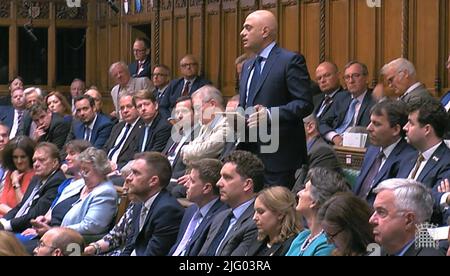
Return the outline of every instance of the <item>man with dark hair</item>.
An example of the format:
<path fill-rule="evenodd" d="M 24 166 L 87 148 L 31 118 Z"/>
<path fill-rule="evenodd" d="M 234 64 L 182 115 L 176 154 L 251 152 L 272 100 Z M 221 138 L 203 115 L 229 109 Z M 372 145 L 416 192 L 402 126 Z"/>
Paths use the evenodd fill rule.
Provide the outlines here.
<path fill-rule="evenodd" d="M 167 89 L 170 79 L 170 71 L 169 67 L 163 64 L 159 64 L 154 67 L 152 75 L 152 81 L 155 87 L 155 89 L 153 93 L 158 103 L 159 104 L 160 104 L 165 92 Z"/>
<path fill-rule="evenodd" d="M 197 256 L 205 241 L 210 226 L 216 214 L 228 208 L 224 203 L 219 200 L 219 188 L 215 185 L 220 178 L 220 171 L 222 167 L 222 163 L 216 159 L 210 159 L 206 158 L 192 163 L 190 167 L 191 169 L 189 176 L 190 180 L 184 185 L 187 189 L 187 200 L 196 203 L 187 208 L 180 226 L 180 230 L 178 234 L 177 241 L 170 251 L 169 255 L 178 256 Z"/>
<path fill-rule="evenodd" d="M 150 43 L 148 39 L 144 37 L 137 37 L 134 42 L 133 47 L 133 52 L 135 59 L 128 67 L 130 74 L 133 78 L 147 77 L 150 78 L 151 69 L 150 56 Z"/>
<path fill-rule="evenodd" d="M 83 237 L 76 231 L 72 229 L 68 228 L 58 227 L 54 227 L 47 231 L 41 238 L 37 246 L 32 253 L 36 256 L 79 256 L 84 252 L 85 243 Z"/>
<path fill-rule="evenodd" d="M 408 141 L 419 152 L 405 157 L 407 161 L 403 162 L 397 177 L 412 179 L 416 180 L 433 189 L 434 205 L 434 211 L 432 219 L 433 223 L 445 223 L 440 216 L 442 211 L 448 207 L 449 199 L 448 193 L 440 193 L 436 190 L 443 179 L 450 178 L 450 149 L 447 147 L 442 138 L 449 124 L 448 119 L 448 114 L 437 99 L 425 100 L 427 101 L 417 100 L 411 102 L 409 111 L 408 122 L 404 127 Z"/>
<path fill-rule="evenodd" d="M 408 116 L 406 104 L 401 101 L 385 100 L 376 104 L 372 109 L 370 117 L 371 121 L 367 128 L 371 145 L 367 149 L 360 173 L 352 190 L 359 196 L 372 204 L 375 198 L 375 194 L 371 191 L 382 181 L 396 176 L 400 167 L 409 155 L 416 153 L 415 149 L 406 142 L 403 127 L 407 122 Z"/>
<path fill-rule="evenodd" d="M 20 134 L 22 127 L 23 129 L 24 119 L 27 113 L 26 109 L 26 104 L 25 100 L 24 91 L 22 88 L 17 88 L 11 91 L 11 100 L 12 106 L 0 106 L 0 122 L 4 123 L 8 126 L 10 130 L 9 137 L 11 139 Z"/>
<path fill-rule="evenodd" d="M 56 196 L 58 187 L 65 179 L 63 172 L 59 169 L 60 163 L 59 150 L 55 145 L 47 142 L 42 142 L 36 146 L 33 158 L 33 167 L 35 171 L 35 175 L 31 180 L 21 202 L 14 208 L 9 211 L 4 217 L 0 219 L 0 230 L 4 230 L 16 232 L 20 232 L 31 227 L 30 220 L 46 213 L 50 207 L 52 202 Z"/>
<path fill-rule="evenodd" d="M 64 120 L 62 116 L 57 113 L 53 113 L 42 103 L 39 104 L 33 105 L 30 109 L 30 115 L 33 121 L 36 125 L 36 130 L 35 128 L 34 133 L 30 133 L 30 137 L 37 142 L 49 142 L 55 144 L 60 151 L 62 149 L 66 140 L 66 136 L 69 131 L 71 126 L 70 122 Z"/>
<path fill-rule="evenodd" d="M 76 112 L 77 121 L 73 119 L 70 133 L 67 137 L 66 142 L 76 139 L 87 140 L 95 147 L 99 149 L 103 147 L 111 133 L 112 126 L 112 122 L 106 115 L 96 112 L 95 102 L 91 96 L 85 94 L 75 98 Z"/>
<path fill-rule="evenodd" d="M 175 242 L 184 210 L 177 200 L 168 193 L 165 188 L 169 183 L 171 175 L 170 163 L 162 154 L 155 152 L 144 152 L 136 155 L 135 160 L 132 165 L 131 173 L 127 178 L 129 185 L 129 193 L 133 195 L 139 202 L 134 205 L 132 220 L 133 224 L 133 234 L 127 240 L 122 255 L 151 256 L 158 256 L 167 255 L 170 249 Z"/>
<path fill-rule="evenodd" d="M 257 228 L 253 220 L 254 210 L 254 195 L 263 188 L 264 172 L 264 166 L 261 160 L 255 155 L 249 152 L 237 150 L 227 157 L 220 173 L 221 177 L 217 184 L 220 191 L 220 200 L 230 206 L 230 208 L 218 213 L 214 219 L 209 230 L 205 243 L 200 251 L 199 255 L 216 256 L 241 256 L 245 254 L 249 248 L 253 240 L 255 240 L 257 235 Z"/>
<path fill-rule="evenodd" d="M 9 128 L 7 125 L 2 122 L 0 122 L 0 156 L 2 156 L 2 153 L 5 146 L 9 141 Z M 6 178 L 6 171 L 4 167 L 3 166 L 3 162 L 1 157 L 0 159 L 0 194 L 2 193 L 3 189 L 4 181 L 5 176 Z"/>

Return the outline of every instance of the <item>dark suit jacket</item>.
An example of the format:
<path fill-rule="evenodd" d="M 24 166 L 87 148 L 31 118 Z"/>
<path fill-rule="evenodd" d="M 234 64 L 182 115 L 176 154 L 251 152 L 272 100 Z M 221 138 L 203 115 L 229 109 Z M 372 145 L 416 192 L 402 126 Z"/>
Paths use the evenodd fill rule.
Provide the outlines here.
<path fill-rule="evenodd" d="M 177 236 L 184 211 L 183 207 L 179 204 L 177 200 L 171 196 L 166 190 L 162 190 L 155 199 L 150 209 L 147 214 L 143 229 L 138 233 L 140 212 L 142 207 L 142 203 L 135 204 L 133 211 L 132 224 L 134 234 L 127 238 L 126 245 L 121 255 L 130 255 L 135 249 L 137 256 L 166 256 L 173 245 Z"/>
<path fill-rule="evenodd" d="M 404 140 L 406 139 L 401 139 L 400 141 L 391 153 L 375 177 L 372 185 L 370 189 L 368 194 L 364 197 L 372 206 L 376 196 L 372 191 L 378 184 L 387 179 L 396 177 L 400 168 L 404 162 L 409 162 L 406 158 L 412 154 L 416 154 L 417 156 L 417 151 Z M 369 171 L 377 156 L 381 149 L 380 147 L 373 146 L 369 146 L 366 152 L 361 168 L 360 173 L 353 188 L 353 192 L 358 193 Z"/>
<path fill-rule="evenodd" d="M 309 168 L 318 167 L 323 167 L 328 168 L 335 171 L 340 171 L 340 165 L 335 152 L 333 148 L 322 139 L 324 138 L 318 137 L 313 143 L 308 153 L 309 163 Z"/>
<path fill-rule="evenodd" d="M 404 256 L 445 256 L 445 252 L 441 249 L 429 248 L 416 248 L 414 242 L 406 251 L 403 255 Z M 392 255 L 387 254 L 384 249 L 385 248 L 381 248 L 381 256 L 394 256 Z"/>
<path fill-rule="evenodd" d="M 247 103 L 247 106 L 261 105 L 266 107 L 271 110 L 272 120 L 277 120 L 273 117 L 277 112 L 274 110 L 278 109 L 279 119 L 279 127 L 274 129 L 279 133 L 279 147 L 274 153 L 261 153 L 261 142 L 257 142 L 252 151 L 260 157 L 264 164 L 267 171 L 278 173 L 297 169 L 302 164 L 307 163 L 307 156 L 304 127 L 301 119 L 313 112 L 312 96 L 310 90 L 310 80 L 305 60 L 303 56 L 286 50 L 276 45 L 271 51 L 266 61 L 257 85 L 256 86 L 256 94 L 252 103 Z M 243 66 L 240 84 L 240 106 L 245 108 L 246 104 L 247 84 L 255 63 L 256 58 L 252 58 L 245 62 Z"/>
<path fill-rule="evenodd" d="M 17 218 L 14 218 L 15 216 L 27 199 L 31 194 L 35 186 L 42 182 L 40 176 L 34 176 L 31 181 L 25 193 L 21 202 L 14 208 L 7 213 L 4 217 L 5 219 L 10 220 L 13 232 L 20 232 L 26 229 L 31 227 L 30 220 L 35 218 L 41 215 L 45 215 L 49 209 L 53 201 L 57 194 L 57 190 L 60 184 L 66 179 L 63 172 L 58 169 L 55 173 L 50 176 L 44 186 L 41 187 L 38 193 L 39 196 L 34 200 L 32 201 L 31 206 L 27 214 Z"/>
<path fill-rule="evenodd" d="M 333 104 L 330 111 L 324 116 L 319 120 L 319 131 L 324 137 L 328 132 L 333 131 L 341 125 L 345 118 L 348 109 L 351 103 L 352 99 L 350 92 L 343 92 L 336 95 L 334 100 L 335 104 Z M 370 122 L 370 111 L 372 106 L 376 103 L 372 96 L 372 90 L 368 89 L 366 94 L 361 105 L 355 125 L 356 126 L 368 126 Z"/>
<path fill-rule="evenodd" d="M 131 131 L 124 144 L 118 156 L 117 161 L 118 168 L 121 168 L 127 164 L 130 160 L 134 159 L 135 150 L 137 145 L 139 141 L 139 135 L 141 131 L 141 128 L 144 123 L 140 118 Z M 114 126 L 112 129 L 111 134 L 105 144 L 103 148 L 107 154 L 113 148 L 115 143 L 123 128 L 124 128 L 127 122 L 123 121 Z"/>
<path fill-rule="evenodd" d="M 52 113 L 52 117 L 49 129 L 45 132 L 47 133 L 41 137 L 38 142 L 49 142 L 54 144 L 61 150 L 65 144 L 66 138 L 67 133 L 69 133 L 71 125 L 70 122 L 66 121 L 62 116 L 56 113 Z M 28 131 L 30 129 L 29 125 L 28 127 Z"/>
<path fill-rule="evenodd" d="M 12 125 L 13 127 L 14 113 L 14 108 L 11 106 L 0 106 L 0 121 L 7 125 L 11 131 Z"/>
<path fill-rule="evenodd" d="M 206 239 L 208 231 L 214 218 L 216 214 L 228 208 L 229 207 L 219 200 L 217 200 L 212 206 L 194 233 L 187 247 L 185 256 L 197 256 L 199 253 Z M 198 209 L 197 205 L 194 204 L 187 208 L 181 222 L 180 229 L 177 238 L 176 242 L 170 251 L 168 255 L 172 255 L 180 243 L 186 231 L 190 221 L 195 213 Z"/>
<path fill-rule="evenodd" d="M 171 132 L 172 125 L 158 113 L 151 124 L 149 132 L 146 143 L 145 151 L 153 151 L 162 152 L 164 149 L 169 139 Z M 135 148 L 135 152 L 140 152 L 144 137 L 145 133 L 145 125 L 140 125 L 140 131 L 137 145 Z"/>
<path fill-rule="evenodd" d="M 247 256 L 285 256 L 289 249 L 293 240 L 297 237 L 294 235 L 289 238 L 283 242 L 279 243 L 273 244 L 270 249 L 267 249 L 263 255 L 261 251 L 262 251 L 266 249 L 268 238 L 265 239 L 261 241 L 255 240 L 253 244 L 249 249 L 246 255 Z"/>
<path fill-rule="evenodd" d="M 135 60 L 135 61 L 128 65 L 129 70 L 130 74 L 133 78 L 142 77 L 149 77 L 147 78 L 151 79 L 151 66 L 150 59 L 148 56 L 144 63 L 143 69 L 139 75 L 137 74 L 138 66 L 138 61 Z"/>
<path fill-rule="evenodd" d="M 226 236 L 217 251 L 217 256 L 244 256 L 256 238 L 257 234 L 257 228 L 255 222 L 253 221 L 254 209 L 254 201 L 244 212 Z M 206 239 L 200 251 L 199 255 L 205 255 L 212 242 L 218 233 L 223 221 L 229 213 L 231 209 L 226 209 L 216 215 L 211 224 L 211 226 Z"/>
<path fill-rule="evenodd" d="M 11 104 L 11 96 L 9 93 L 8 95 L 0 96 L 0 106 L 11 106 L 12 102 Z"/>
<path fill-rule="evenodd" d="M 90 141 L 93 146 L 101 150 L 109 137 L 113 126 L 111 120 L 105 115 L 101 113 L 97 113 L 97 119 L 93 127 Z M 84 140 L 84 125 L 81 121 L 77 120 L 73 120 L 72 123 L 71 130 L 67 138 L 66 142 L 76 139 Z"/>
<path fill-rule="evenodd" d="M 159 109 L 160 114 L 166 119 L 171 116 L 171 112 L 175 104 L 177 99 L 181 96 L 184 85 L 184 77 L 177 79 L 171 81 L 166 89 L 164 94 L 160 102 Z M 190 97 L 195 91 L 203 86 L 211 83 L 210 81 L 198 75 L 195 81 L 191 85 L 189 93 Z"/>
<path fill-rule="evenodd" d="M 335 102 L 335 100 L 336 96 L 344 91 L 342 87 L 339 87 L 339 89 L 337 91 L 333 96 L 331 102 L 328 103 L 325 107 L 323 111 L 320 116 L 317 117 L 318 120 L 323 117 L 328 115 L 328 114 L 330 111 L 332 106 Z M 316 94 L 313 98 L 314 108 L 314 114 L 317 116 L 323 101 L 325 97 L 325 93 L 321 93 L 317 95 Z"/>

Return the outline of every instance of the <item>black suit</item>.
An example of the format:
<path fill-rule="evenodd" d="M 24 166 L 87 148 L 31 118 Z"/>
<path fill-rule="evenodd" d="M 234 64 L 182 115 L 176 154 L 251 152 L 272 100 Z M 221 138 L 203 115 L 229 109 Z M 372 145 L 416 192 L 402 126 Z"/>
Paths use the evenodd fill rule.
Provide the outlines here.
<path fill-rule="evenodd" d="M 261 153 L 261 146 L 270 144 L 259 142 L 248 145 L 247 149 L 258 155 L 265 166 L 265 183 L 272 185 L 281 185 L 293 187 L 295 170 L 302 164 L 307 163 L 307 157 L 305 135 L 302 119 L 313 111 L 312 97 L 310 89 L 310 79 L 305 60 L 303 56 L 286 50 L 275 45 L 270 52 L 262 70 L 260 78 L 255 90 L 255 95 L 252 102 L 247 102 L 247 85 L 254 67 L 256 58 L 249 59 L 243 66 L 240 84 L 240 107 L 259 105 L 269 108 L 273 122 L 275 114 L 279 115 L 279 125 L 275 120 L 274 130 L 279 138 L 278 148 L 273 152 Z M 270 139 L 275 143 L 276 139 Z"/>
<path fill-rule="evenodd" d="M 41 136 L 38 142 L 49 142 L 54 144 L 61 150 L 63 147 L 65 143 L 67 134 L 69 133 L 71 127 L 71 123 L 69 121 L 65 121 L 63 117 L 60 115 L 56 113 L 52 113 L 52 117 L 49 129 L 45 132 L 47 133 L 42 136 Z M 28 126 L 28 131 L 29 133 L 30 126 Z"/>
<path fill-rule="evenodd" d="M 159 112 L 154 119 L 150 127 L 148 136 L 146 141 L 144 141 L 145 129 L 145 125 L 140 125 L 140 132 L 137 145 L 135 148 L 135 152 L 141 152 L 142 144 L 145 143 L 145 151 L 153 151 L 162 152 L 166 145 L 169 138 L 171 134 L 171 124 L 167 122 L 168 121 L 160 116 Z"/>
<path fill-rule="evenodd" d="M 163 117 L 167 119 L 171 116 L 171 112 L 175 105 L 176 101 L 181 95 L 184 87 L 185 80 L 184 78 L 180 78 L 171 81 L 166 89 L 162 98 L 160 101 L 159 109 L 160 113 Z M 211 83 L 210 81 L 198 75 L 191 85 L 189 92 L 189 97 L 197 90 L 203 86 Z"/>
<path fill-rule="evenodd" d="M 41 215 L 45 215 L 49 209 L 53 201 L 57 194 L 57 190 L 60 184 L 66 179 L 63 172 L 59 169 L 49 177 L 44 185 L 40 189 L 37 195 L 38 195 L 31 203 L 29 211 L 24 215 L 15 219 L 15 216 L 27 199 L 31 194 L 34 188 L 41 183 L 41 178 L 38 176 L 34 176 L 31 181 L 25 193 L 21 202 L 14 208 L 7 213 L 4 217 L 6 220 L 10 220 L 13 232 L 20 232 L 26 229 L 31 227 L 30 220 L 35 218 Z"/>
<path fill-rule="evenodd" d="M 184 211 L 183 207 L 179 204 L 177 200 L 171 196 L 166 190 L 162 190 L 155 199 L 148 212 L 143 226 L 141 231 L 139 231 L 139 223 L 142 203 L 135 204 L 133 208 L 133 215 L 132 219 L 133 235 L 129 236 L 127 239 L 125 247 L 121 255 L 125 256 L 130 255 L 135 249 L 137 256 L 166 256 L 175 242 L 183 215 Z"/>
<path fill-rule="evenodd" d="M 134 159 L 135 150 L 137 145 L 139 142 L 139 136 L 141 129 L 144 124 L 143 119 L 139 119 L 134 126 L 124 143 L 123 147 L 122 147 L 118 156 L 117 161 L 118 168 L 121 168 L 127 164 L 130 160 Z M 125 126 L 127 122 L 123 121 L 114 126 L 111 132 L 111 134 L 106 142 L 104 147 L 104 151 L 108 154 L 109 152 L 114 146 L 118 137 Z"/>
<path fill-rule="evenodd" d="M 325 93 L 318 94 L 313 97 L 314 109 L 314 113 L 319 121 L 322 117 L 328 116 L 329 113 L 332 108 L 331 108 L 335 102 L 336 96 L 344 91 L 342 87 L 339 87 L 337 90 L 333 95 L 330 102 L 329 102 L 325 105 L 323 110 L 319 117 L 317 116 L 319 112 L 323 102 L 325 98 Z"/>
<path fill-rule="evenodd" d="M 138 75 L 138 68 L 139 70 L 138 61 L 136 61 L 136 60 L 130 64 L 128 66 L 130 74 L 133 78 L 144 77 L 149 77 L 147 78 L 151 79 L 151 66 L 150 59 L 147 57 L 143 65 L 143 69 Z"/>
<path fill-rule="evenodd" d="M 273 244 L 270 248 L 267 248 L 268 238 L 265 239 L 261 241 L 257 240 L 255 240 L 255 241 L 246 254 L 246 256 L 285 256 L 289 249 L 293 240 L 297 237 L 294 235 L 282 242 Z"/>

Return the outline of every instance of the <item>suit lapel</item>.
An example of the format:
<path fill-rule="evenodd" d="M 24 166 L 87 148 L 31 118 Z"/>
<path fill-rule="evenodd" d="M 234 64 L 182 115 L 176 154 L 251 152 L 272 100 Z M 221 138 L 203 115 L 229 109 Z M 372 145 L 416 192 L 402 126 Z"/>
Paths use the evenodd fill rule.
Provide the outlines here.
<path fill-rule="evenodd" d="M 425 166 L 422 170 L 418 178 L 416 179 L 421 182 L 422 182 L 432 169 L 437 165 L 443 154 L 446 146 L 442 141 L 441 144 L 436 150 L 428 161 Z"/>
<path fill-rule="evenodd" d="M 276 44 L 271 51 L 264 65 L 264 67 L 262 71 L 261 76 L 258 83 L 256 87 L 256 92 L 253 99 L 253 103 L 256 98 L 258 94 L 261 89 L 262 85 L 267 77 L 269 73 L 279 54 L 279 50 Z M 254 67 L 254 63 L 253 61 L 253 65 Z"/>
<path fill-rule="evenodd" d="M 361 119 L 363 115 L 369 104 L 370 99 L 371 95 L 370 91 L 368 89 L 365 95 L 359 111 L 356 123 L 355 125 L 360 125 L 361 123 Z"/>

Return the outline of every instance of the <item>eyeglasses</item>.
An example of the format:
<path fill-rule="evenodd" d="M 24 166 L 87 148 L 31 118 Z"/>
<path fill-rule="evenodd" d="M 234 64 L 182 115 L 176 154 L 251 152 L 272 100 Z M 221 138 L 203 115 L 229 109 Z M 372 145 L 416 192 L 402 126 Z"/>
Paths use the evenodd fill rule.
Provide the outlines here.
<path fill-rule="evenodd" d="M 133 52 L 141 52 L 141 53 L 146 51 L 146 49 L 133 49 Z"/>
<path fill-rule="evenodd" d="M 179 65 L 183 68 L 196 66 L 198 64 L 196 63 L 183 63 L 185 64 L 181 64 Z"/>
<path fill-rule="evenodd" d="M 167 74 L 159 73 L 155 73 L 151 75 L 153 76 L 151 77 L 163 77 L 167 76 Z"/>
<path fill-rule="evenodd" d="M 41 248 L 46 247 L 52 249 L 52 251 L 57 249 L 57 247 L 50 246 L 45 244 L 43 241 L 39 241 L 38 246 L 37 244 L 37 248 Z"/>
<path fill-rule="evenodd" d="M 342 229 L 333 234 L 327 233 L 329 232 L 324 231 L 325 235 L 326 236 L 328 241 L 331 242 L 333 242 L 336 236 L 340 234 L 344 229 Z"/>
<path fill-rule="evenodd" d="M 345 81 L 349 81 L 351 79 L 357 79 L 362 76 L 361 75 L 360 73 L 354 73 L 350 75 L 344 75 L 344 79 Z"/>

